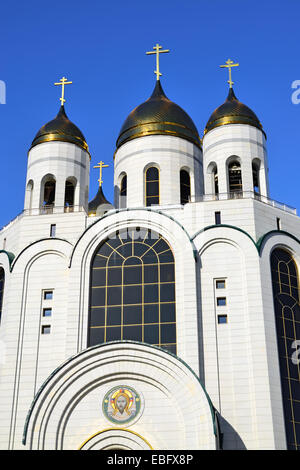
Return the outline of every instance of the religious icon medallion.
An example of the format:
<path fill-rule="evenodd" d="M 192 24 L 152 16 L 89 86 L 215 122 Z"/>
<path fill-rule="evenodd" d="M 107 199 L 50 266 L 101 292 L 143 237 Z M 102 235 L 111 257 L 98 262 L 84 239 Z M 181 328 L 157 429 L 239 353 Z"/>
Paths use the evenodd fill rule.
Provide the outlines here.
<path fill-rule="evenodd" d="M 102 405 L 104 414 L 108 419 L 114 423 L 123 424 L 127 423 L 131 421 L 137 416 L 140 411 L 141 405 L 141 399 L 139 395 L 135 390 L 130 387 L 126 386 L 117 386 L 110 390 L 105 396 L 103 400 L 103 405 Z"/>

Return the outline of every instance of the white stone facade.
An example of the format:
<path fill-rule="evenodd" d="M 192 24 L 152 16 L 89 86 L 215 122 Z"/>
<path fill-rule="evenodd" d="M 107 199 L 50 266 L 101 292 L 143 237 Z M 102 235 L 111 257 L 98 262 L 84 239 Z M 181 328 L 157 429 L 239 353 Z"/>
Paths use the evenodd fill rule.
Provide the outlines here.
<path fill-rule="evenodd" d="M 30 150 L 27 181 L 34 181 L 32 197 L 26 196 L 25 212 L 0 231 L 0 264 L 6 275 L 0 329 L 1 358 L 0 363 L 0 449 L 7 449 L 187 449 L 216 449 L 220 445 L 219 432 L 224 449 L 285 449 L 286 445 L 270 266 L 270 253 L 274 247 L 283 246 L 290 251 L 300 269 L 300 218 L 290 210 L 272 203 L 269 199 L 265 139 L 261 130 L 245 125 L 228 125 L 210 131 L 204 138 L 203 169 L 201 149 L 180 137 L 152 136 L 138 138 L 124 144 L 115 154 L 115 187 L 119 187 L 121 174 L 127 173 L 127 209 L 119 209 L 117 190 L 116 208 L 101 217 L 88 217 L 86 198 L 89 174 L 89 154 L 72 144 L 54 142 L 41 144 Z M 147 344 L 120 341 L 87 348 L 91 261 L 99 244 L 116 231 L 132 227 L 150 229 L 162 235 L 172 249 L 175 262 L 177 357 Z M 134 387 L 142 398 L 142 410 L 137 420 L 126 426 L 115 426 L 103 415 L 102 402 L 107 391 L 115 385 Z M 48 174 L 54 175 L 57 182 L 56 208 L 64 206 L 63 196 L 65 179 L 73 176 L 77 180 L 75 204 L 79 209 L 71 213 L 58 210 L 48 214 L 39 213 L 42 178 Z M 214 191 L 207 169 L 212 162 L 217 163 L 220 193 L 228 194 L 226 162 L 231 155 L 240 156 L 243 176 L 243 198 L 204 199 Z M 144 208 L 144 170 L 151 164 L 159 166 L 161 195 L 160 207 Z M 189 169 L 191 181 L 191 203 L 180 205 L 179 171 L 183 168 Z M 263 199 L 253 197 L 252 159 L 260 160 L 260 188 Z M 216 290 L 216 280 L 225 280 L 225 287 L 220 294 Z M 219 295 L 226 298 L 226 305 L 218 307 L 216 300 Z M 218 323 L 218 315 L 227 314 L 227 323 Z M 56 237 L 50 236 L 50 225 L 56 225 Z M 43 309 L 52 308 L 52 316 L 43 316 Z M 215 224 L 215 212 L 220 212 L 221 224 Z M 53 299 L 45 299 L 43 293 L 52 290 Z M 51 327 L 50 334 L 41 334 L 43 327 Z M 282 227 L 278 231 L 278 218 Z"/>
<path fill-rule="evenodd" d="M 229 193 L 228 171 L 228 166 L 232 160 L 237 160 L 241 166 L 243 186 L 243 191 L 253 191 L 252 164 L 256 164 L 258 168 L 259 178 L 259 193 L 263 196 L 269 197 L 268 164 L 266 146 L 266 139 L 264 133 L 255 127 L 249 125 L 237 124 L 231 124 L 218 127 L 212 130 L 205 135 L 203 139 L 203 161 L 205 188 L 205 194 L 214 194 L 214 186 L 212 183 L 212 169 L 216 166 L 219 182 L 219 194 L 225 194 Z"/>
<path fill-rule="evenodd" d="M 191 182 L 191 197 L 196 198 L 203 194 L 203 187 L 202 152 L 197 146 L 190 142 L 181 138 L 162 135 L 153 135 L 131 140 L 120 147 L 115 154 L 114 159 L 114 164 L 115 207 L 120 207 L 119 199 L 120 187 L 120 183 L 122 176 L 127 175 L 127 196 L 126 207 L 140 207 L 145 206 L 145 171 L 151 166 L 158 167 L 160 176 L 160 205 L 176 204 L 180 204 L 180 170 L 183 169 L 189 173 Z"/>

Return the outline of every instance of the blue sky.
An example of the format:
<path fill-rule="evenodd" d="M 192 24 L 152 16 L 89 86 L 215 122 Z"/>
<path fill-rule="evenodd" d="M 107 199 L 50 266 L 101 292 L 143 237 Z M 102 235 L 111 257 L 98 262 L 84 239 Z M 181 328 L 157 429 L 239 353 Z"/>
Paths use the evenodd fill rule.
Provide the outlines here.
<path fill-rule="evenodd" d="M 261 121 L 267 134 L 271 198 L 300 209 L 299 177 L 300 173 L 300 106 L 292 103 L 292 82 L 300 79 L 300 5 L 299 0 L 274 1 L 266 0 L 185 0 L 154 0 L 147 2 L 132 0 L 123 1 L 69 0 L 45 4 L 35 0 L 2 3 L 0 37 L 0 79 L 6 83 L 6 105 L 0 104 L 1 160 L 0 187 L 1 194 L 0 213 L 0 227 L 7 223 L 23 209 L 28 149 L 35 135 L 41 126 L 55 117 L 59 108 L 59 89 L 52 84 L 65 76 L 74 83 L 66 88 L 66 110 L 69 117 L 84 133 L 92 155 L 91 170 L 90 200 L 97 191 L 98 172 L 92 168 L 101 158 L 111 166 L 105 171 L 103 188 L 107 198 L 113 201 L 113 155 L 118 134 L 123 122 L 131 110 L 150 96 L 155 83 L 155 57 L 144 54 L 158 42 L 172 51 L 161 58 L 162 83 L 167 96 L 186 110 L 195 122 L 201 136 L 206 123 L 213 110 L 225 100 L 227 93 L 227 72 L 219 68 L 229 57 L 240 63 L 240 67 L 233 70 L 234 89 L 238 98 L 254 110 Z"/>

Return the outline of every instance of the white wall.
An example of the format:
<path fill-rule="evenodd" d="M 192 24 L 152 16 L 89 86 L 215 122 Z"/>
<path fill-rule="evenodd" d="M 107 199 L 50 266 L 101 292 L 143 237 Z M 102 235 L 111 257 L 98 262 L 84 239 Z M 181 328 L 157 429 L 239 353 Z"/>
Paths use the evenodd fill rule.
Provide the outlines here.
<path fill-rule="evenodd" d="M 180 171 L 182 168 L 189 171 L 191 180 L 191 196 L 198 196 L 203 194 L 202 157 L 202 152 L 198 147 L 184 139 L 178 137 L 158 135 L 153 136 L 147 136 L 134 139 L 122 145 L 115 154 L 114 161 L 115 167 L 114 171 L 115 199 L 115 207 L 119 207 L 118 189 L 116 187 L 120 188 L 120 175 L 127 173 L 127 207 L 141 207 L 145 205 L 145 183 L 144 178 L 145 168 L 152 166 L 157 166 L 160 171 L 160 204 L 180 204 Z"/>

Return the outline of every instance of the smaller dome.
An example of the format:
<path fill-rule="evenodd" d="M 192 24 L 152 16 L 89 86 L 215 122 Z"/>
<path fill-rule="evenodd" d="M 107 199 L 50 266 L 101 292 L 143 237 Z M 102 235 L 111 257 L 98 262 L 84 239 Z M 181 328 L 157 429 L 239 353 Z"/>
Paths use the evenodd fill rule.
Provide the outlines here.
<path fill-rule="evenodd" d="M 41 143 L 52 141 L 60 141 L 72 143 L 89 152 L 88 146 L 84 136 L 77 126 L 70 121 L 67 116 L 65 111 L 64 106 L 60 106 L 60 109 L 57 115 L 54 119 L 43 126 L 41 128 L 36 135 L 32 143 L 31 148 Z"/>
<path fill-rule="evenodd" d="M 94 199 L 89 202 L 88 207 L 88 216 L 101 214 L 102 212 L 104 213 L 109 210 L 114 208 L 113 206 L 105 197 L 101 186 L 100 185 L 97 193 Z"/>
<path fill-rule="evenodd" d="M 223 125 L 232 124 L 245 124 L 253 126 L 259 129 L 264 133 L 262 125 L 259 120 L 255 113 L 248 107 L 239 101 L 236 97 L 232 88 L 230 88 L 226 101 L 219 107 L 213 112 L 209 119 L 205 129 L 204 134 L 215 128 Z"/>
<path fill-rule="evenodd" d="M 129 140 L 148 135 L 173 135 L 188 140 L 201 147 L 201 143 L 196 126 L 186 112 L 179 106 L 167 98 L 159 81 L 157 79 L 155 87 L 151 96 L 148 100 L 138 106 L 129 114 L 122 127 L 117 140 L 116 147 L 118 148 L 123 144 Z"/>

